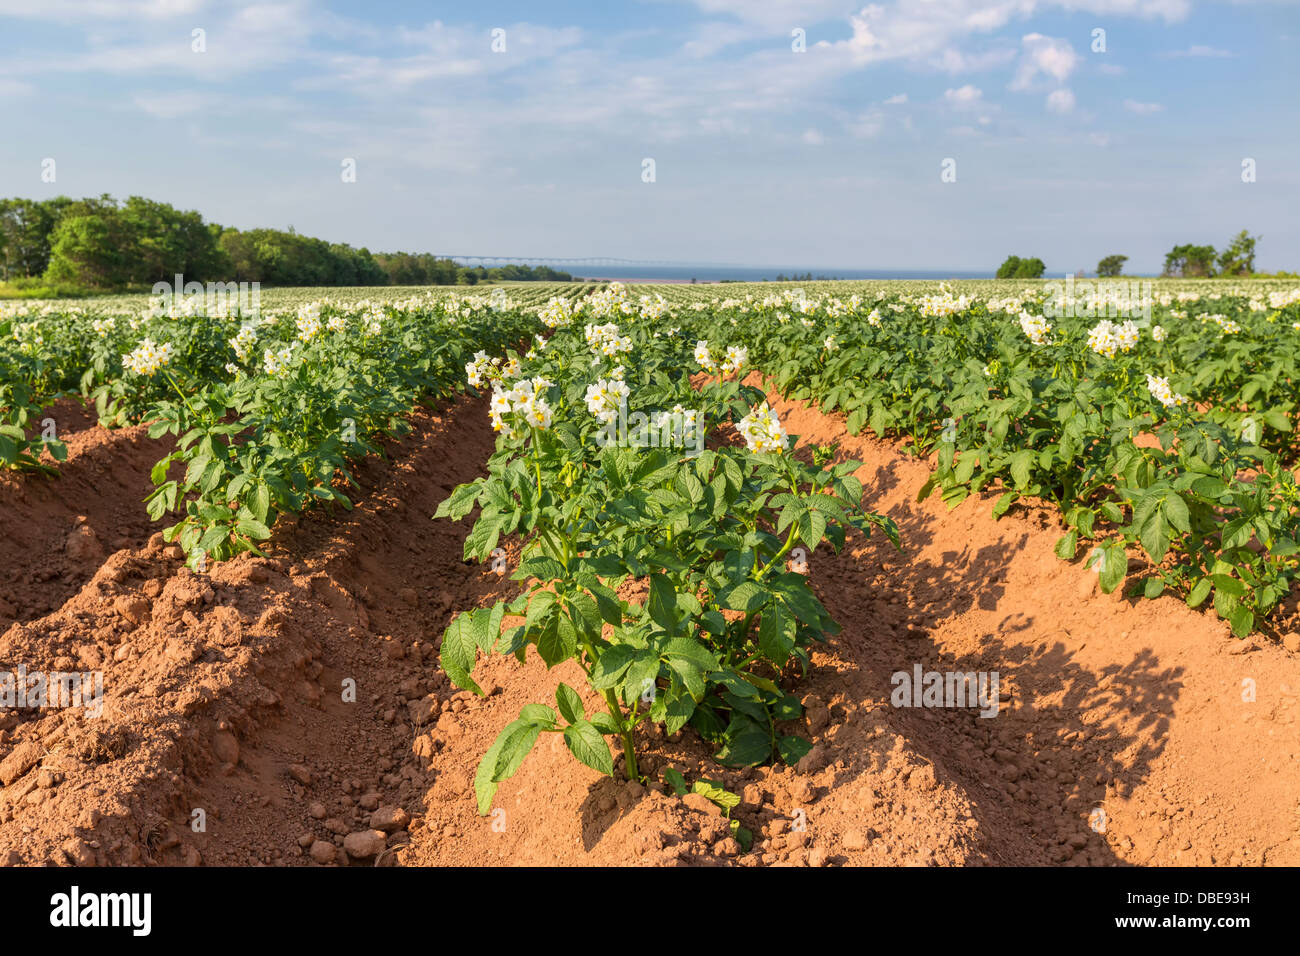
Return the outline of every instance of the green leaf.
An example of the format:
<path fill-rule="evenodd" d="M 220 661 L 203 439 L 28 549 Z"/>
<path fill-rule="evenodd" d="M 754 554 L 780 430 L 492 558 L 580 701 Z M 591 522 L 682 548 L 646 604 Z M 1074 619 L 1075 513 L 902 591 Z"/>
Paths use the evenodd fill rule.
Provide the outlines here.
<path fill-rule="evenodd" d="M 1193 587 L 1187 597 L 1186 602 L 1188 606 L 1194 608 L 1202 604 L 1210 592 L 1214 583 L 1207 577 L 1199 580 Z"/>
<path fill-rule="evenodd" d="M 733 717 L 724 734 L 724 744 L 715 755 L 718 762 L 728 766 L 755 766 L 769 759 L 772 754 L 772 742 L 769 737 L 767 730 L 747 717 L 737 715 Z"/>
<path fill-rule="evenodd" d="M 585 711 L 580 697 L 577 692 L 562 682 L 558 685 L 556 693 L 557 707 L 568 723 L 574 724 L 585 718 Z"/>
<path fill-rule="evenodd" d="M 689 791 L 683 775 L 679 771 L 672 767 L 668 767 L 663 771 L 664 782 L 674 791 L 677 796 L 685 796 Z"/>
<path fill-rule="evenodd" d="M 777 748 L 782 760 L 787 764 L 793 766 L 809 753 L 812 747 L 810 742 L 801 737 L 793 735 L 787 735 L 778 739 Z"/>
<path fill-rule="evenodd" d="M 477 770 L 474 784 L 479 813 L 487 816 L 499 782 L 514 774 L 542 731 L 540 726 L 520 718 L 503 729 L 480 762 Z"/>
<path fill-rule="evenodd" d="M 663 574 L 655 574 L 650 577 L 650 591 L 648 609 L 651 619 L 671 635 L 677 631 L 676 606 L 676 593 L 670 580 Z"/>
<path fill-rule="evenodd" d="M 444 671 L 455 685 L 483 696 L 483 692 L 470 676 L 476 661 L 478 647 L 472 612 L 464 612 L 456 617 L 444 632 L 440 655 L 440 662 Z"/>
<path fill-rule="evenodd" d="M 739 805 L 741 798 L 737 795 L 728 791 L 720 784 L 714 781 L 704 779 L 696 780 L 690 791 L 702 795 L 719 807 L 725 810 L 729 810 Z"/>
<path fill-rule="evenodd" d="M 624 644 L 616 644 L 603 649 L 589 677 L 592 687 L 597 690 L 613 689 L 632 662 L 635 652 L 633 648 Z"/>
<path fill-rule="evenodd" d="M 608 745 L 597 728 L 591 723 L 585 720 L 581 720 L 565 728 L 563 733 L 566 744 L 575 757 L 583 764 L 611 777 L 613 773 L 613 759 Z"/>

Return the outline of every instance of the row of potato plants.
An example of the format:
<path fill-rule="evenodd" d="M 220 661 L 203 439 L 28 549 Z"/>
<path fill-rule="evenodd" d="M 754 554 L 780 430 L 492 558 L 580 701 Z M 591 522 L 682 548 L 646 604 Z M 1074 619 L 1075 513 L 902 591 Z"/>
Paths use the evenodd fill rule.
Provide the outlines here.
<path fill-rule="evenodd" d="M 945 294 L 850 304 L 785 298 L 707 309 L 706 332 L 734 334 L 783 393 L 847 415 L 847 430 L 908 439 L 915 452 L 935 455 L 935 471 L 920 495 L 939 494 L 953 508 L 975 491 L 999 490 L 993 513 L 999 517 L 1024 497 L 1059 505 L 1065 528 L 1056 553 L 1073 561 L 1082 549 L 1107 593 L 1130 581 L 1129 594 L 1155 597 L 1170 590 L 1195 608 L 1212 597 L 1214 609 L 1240 637 L 1267 624 L 1300 573 L 1300 533 L 1293 425 L 1300 315 L 1294 296 L 1282 296 L 1279 308 L 1252 308 L 1234 299 L 1188 301 L 1156 310 L 1151 320 L 1101 319 L 1094 315 L 1048 319 L 1033 302 L 975 302 Z M 1131 576 L 1128 551 L 1142 552 L 1148 561 Z"/>
<path fill-rule="evenodd" d="M 30 426 L 53 401 L 74 394 L 94 403 L 101 425 L 115 427 L 148 423 L 150 437 L 175 436 L 174 447 L 152 468 L 154 490 L 145 503 L 155 521 L 172 512 L 179 519 L 164 530 L 166 540 L 178 540 L 193 566 L 259 549 L 280 514 L 298 512 L 320 501 L 350 506 L 346 492 L 355 460 L 380 452 L 379 439 L 406 431 L 406 418 L 417 403 L 442 399 L 463 388 L 462 365 L 478 350 L 500 351 L 526 340 L 540 328 L 534 310 L 522 310 L 504 296 L 446 297 L 398 302 L 360 302 L 350 306 L 304 301 L 296 310 L 251 314 L 148 310 L 121 314 L 45 309 L 5 317 L 0 352 L 0 464 L 55 471 L 39 459 L 44 447 L 58 460 L 67 456 L 61 441 L 31 435 Z"/>
<path fill-rule="evenodd" d="M 803 711 L 788 682 L 808 667 L 810 647 L 839 630 L 803 575 L 787 566 L 793 549 L 841 548 L 849 530 L 880 531 L 898 545 L 895 523 L 864 508 L 853 461 L 826 470 L 803 462 L 759 391 L 736 381 L 746 361 L 739 349 L 700 354 L 691 335 L 657 320 L 653 306 L 640 310 L 614 287 L 572 311 L 561 303 L 542 316 L 556 332 L 528 355 L 501 363 L 476 361 L 467 368 L 471 383 L 492 391 L 490 413 L 500 435 L 485 476 L 456 488 L 434 517 L 458 521 L 478 511 L 464 547 L 465 558 L 486 561 L 504 535 L 516 535 L 522 548 L 513 577 L 524 584 L 517 598 L 457 615 L 442 637 L 441 664 L 455 685 L 482 694 L 472 674 L 481 654 L 512 654 L 522 662 L 530 645 L 548 668 L 575 661 L 599 704 L 589 709 L 580 690 L 561 682 L 553 702 L 528 704 L 502 731 L 479 764 L 475 785 L 480 812 L 487 813 L 499 783 L 514 774 L 541 735 L 560 734 L 574 758 L 605 774 L 616 773 L 606 735 L 616 738 L 627 778 L 638 779 L 637 732 L 648 721 L 674 733 L 689 725 L 714 747 L 717 761 L 730 767 L 801 759 L 811 745 L 787 728 Z M 699 780 L 712 799 L 726 802 L 726 794 Z M 681 793 L 681 774 L 665 773 L 665 780 Z"/>

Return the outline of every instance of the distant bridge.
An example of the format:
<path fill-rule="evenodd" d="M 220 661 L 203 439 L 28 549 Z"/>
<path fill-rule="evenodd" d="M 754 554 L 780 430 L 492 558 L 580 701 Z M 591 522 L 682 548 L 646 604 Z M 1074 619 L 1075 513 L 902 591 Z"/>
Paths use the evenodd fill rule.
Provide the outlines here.
<path fill-rule="evenodd" d="M 613 267 L 720 268 L 745 268 L 743 264 L 730 263 L 696 262 L 669 260 L 647 260 L 606 257 L 541 257 L 453 254 L 435 254 L 437 258 L 450 259 L 462 265 L 491 267 L 511 264 L 562 267 L 604 266 Z"/>

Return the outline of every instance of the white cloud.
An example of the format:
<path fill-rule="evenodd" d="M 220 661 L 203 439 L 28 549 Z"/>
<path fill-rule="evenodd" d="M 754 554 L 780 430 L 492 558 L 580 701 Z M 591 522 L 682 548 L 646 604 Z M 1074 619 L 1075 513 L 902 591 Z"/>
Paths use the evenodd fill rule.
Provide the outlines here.
<path fill-rule="evenodd" d="M 1176 58 L 1188 57 L 1193 58 L 1228 58 L 1233 56 L 1232 52 L 1205 45 L 1193 45 L 1185 50 L 1174 51 L 1165 55 Z"/>
<path fill-rule="evenodd" d="M 166 19 L 194 13 L 204 6 L 204 0 L 44 0 L 34 3 L 23 0 L 0 0 L 0 16 L 45 20 L 111 20 Z"/>
<path fill-rule="evenodd" d="M 958 110 L 968 110 L 983 107 L 982 91 L 969 83 L 959 88 L 944 90 L 944 101 L 951 107 Z"/>
<path fill-rule="evenodd" d="M 801 137 L 802 142 L 808 145 L 817 146 L 823 145 L 825 141 L 823 134 L 817 129 L 810 128 L 804 131 Z"/>
<path fill-rule="evenodd" d="M 1147 103 L 1136 101 L 1132 99 L 1125 99 L 1123 103 L 1124 108 L 1134 113 L 1141 115 L 1147 115 L 1162 111 L 1164 108 L 1162 104 L 1156 103 Z"/>
<path fill-rule="evenodd" d="M 1067 40 L 1049 37 L 1035 32 L 1022 37 L 1023 54 L 1015 76 L 1009 88 L 1013 90 L 1026 90 L 1031 88 L 1040 73 L 1062 82 L 1067 79 L 1079 63 L 1079 57 Z"/>
<path fill-rule="evenodd" d="M 889 97 L 884 102 L 885 105 L 900 105 L 908 102 L 908 96 L 905 92 Z"/>
<path fill-rule="evenodd" d="M 876 137 L 883 131 L 885 119 L 884 112 L 878 108 L 874 108 L 849 120 L 845 125 L 852 136 L 861 139 L 871 139 Z"/>
<path fill-rule="evenodd" d="M 196 112 L 204 107 L 206 99 L 195 92 L 179 91 L 178 92 L 136 95 L 133 99 L 134 104 L 142 111 L 156 118 L 163 119 L 172 119 Z"/>
<path fill-rule="evenodd" d="M 1054 91 L 1046 97 L 1046 107 L 1049 111 L 1064 114 L 1072 112 L 1076 104 L 1076 100 L 1072 91 L 1066 87 Z"/>

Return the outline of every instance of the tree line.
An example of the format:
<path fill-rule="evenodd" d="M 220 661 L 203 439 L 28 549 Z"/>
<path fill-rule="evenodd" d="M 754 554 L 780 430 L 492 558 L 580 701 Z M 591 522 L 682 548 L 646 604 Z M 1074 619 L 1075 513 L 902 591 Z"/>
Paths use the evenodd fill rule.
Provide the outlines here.
<path fill-rule="evenodd" d="M 183 275 L 187 281 L 257 282 L 277 286 L 472 285 L 489 281 L 572 281 L 572 275 L 543 266 L 468 267 L 428 254 L 380 253 L 275 229 L 241 230 L 205 222 L 200 214 L 136 196 L 120 201 L 106 194 L 96 198 L 0 199 L 0 281 L 106 291 L 142 288 Z"/>
<path fill-rule="evenodd" d="M 1210 245 L 1183 244 L 1174 247 L 1166 256 L 1161 276 L 1192 278 L 1219 276 L 1249 276 L 1255 274 L 1254 265 L 1256 245 L 1259 237 L 1253 237 L 1244 229 L 1229 241 L 1228 246 L 1220 252 Z M 1007 257 L 996 273 L 997 278 L 1040 278 L 1045 270 L 1042 260 L 1037 258 L 1023 259 L 1013 255 Z M 1115 277 L 1122 274 L 1123 264 L 1129 259 L 1125 255 L 1111 254 L 1098 261 L 1096 272 L 1098 277 Z"/>

